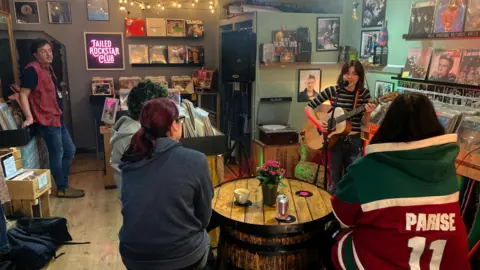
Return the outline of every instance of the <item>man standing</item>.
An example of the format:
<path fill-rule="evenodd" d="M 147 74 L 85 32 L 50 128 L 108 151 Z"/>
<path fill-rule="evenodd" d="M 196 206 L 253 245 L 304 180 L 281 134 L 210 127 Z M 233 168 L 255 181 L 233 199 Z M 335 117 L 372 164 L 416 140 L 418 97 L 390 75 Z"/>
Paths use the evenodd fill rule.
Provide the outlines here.
<path fill-rule="evenodd" d="M 65 198 L 76 198 L 85 196 L 83 190 L 73 188 L 68 186 L 68 177 L 72 161 L 75 155 L 76 148 L 63 121 L 62 116 L 63 103 L 58 81 L 51 66 L 53 59 L 52 48 L 48 41 L 41 39 L 37 39 L 32 42 L 31 47 L 31 52 L 35 59 L 26 66 L 22 75 L 20 89 L 17 86 L 13 87 L 20 91 L 20 104 L 26 119 L 23 125 L 24 128 L 33 124 L 46 143 L 49 154 L 49 162 L 51 173 L 57 186 L 57 196 Z"/>

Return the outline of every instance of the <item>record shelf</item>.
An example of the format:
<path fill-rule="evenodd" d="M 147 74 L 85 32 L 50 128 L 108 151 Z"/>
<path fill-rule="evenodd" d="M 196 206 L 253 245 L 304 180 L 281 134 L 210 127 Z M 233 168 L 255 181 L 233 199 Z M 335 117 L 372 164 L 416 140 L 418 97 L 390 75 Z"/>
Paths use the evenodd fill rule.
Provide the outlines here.
<path fill-rule="evenodd" d="M 179 64 L 168 63 L 164 64 L 160 63 L 141 63 L 139 64 L 131 64 L 132 67 L 200 67 L 204 66 L 204 63 L 177 63 Z"/>
<path fill-rule="evenodd" d="M 469 31 L 467 32 L 455 32 L 433 33 L 411 34 L 403 34 L 403 39 L 408 40 L 418 40 L 431 39 L 429 40 L 438 39 L 454 39 L 475 38 L 480 38 L 480 31 Z"/>
<path fill-rule="evenodd" d="M 392 76 L 391 79 L 401 81 L 429 84 L 443 86 L 457 88 L 468 88 L 472 89 L 479 90 L 479 86 L 477 85 L 472 85 L 453 83 L 441 81 L 427 80 L 408 78 L 403 78 L 399 76 Z"/>

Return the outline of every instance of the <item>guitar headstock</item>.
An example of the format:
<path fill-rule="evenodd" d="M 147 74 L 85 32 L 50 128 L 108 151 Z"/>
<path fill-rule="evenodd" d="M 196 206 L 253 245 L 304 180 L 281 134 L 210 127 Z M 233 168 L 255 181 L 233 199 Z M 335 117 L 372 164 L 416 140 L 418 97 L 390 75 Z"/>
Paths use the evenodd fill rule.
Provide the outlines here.
<path fill-rule="evenodd" d="M 397 92 L 392 92 L 387 94 L 386 94 L 378 98 L 375 98 L 373 102 L 371 103 L 377 104 L 382 103 L 386 103 L 390 101 L 392 101 L 400 94 Z"/>

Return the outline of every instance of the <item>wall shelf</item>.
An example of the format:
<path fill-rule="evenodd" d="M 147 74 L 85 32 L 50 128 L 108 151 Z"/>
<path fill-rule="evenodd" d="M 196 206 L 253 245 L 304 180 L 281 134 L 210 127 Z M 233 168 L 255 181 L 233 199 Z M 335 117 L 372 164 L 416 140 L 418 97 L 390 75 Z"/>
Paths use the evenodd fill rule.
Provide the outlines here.
<path fill-rule="evenodd" d="M 403 34 L 403 39 L 408 40 L 425 40 L 432 39 L 430 40 L 439 39 L 453 39 L 474 38 L 480 38 L 480 31 L 471 31 L 467 32 L 455 32 L 439 33 L 435 33 L 413 34 Z"/>
<path fill-rule="evenodd" d="M 205 65 L 203 63 L 199 64 L 186 64 L 188 63 L 182 64 L 167 64 L 153 63 L 151 64 L 148 63 L 144 64 L 131 64 L 132 67 L 201 67 Z"/>
<path fill-rule="evenodd" d="M 204 36 L 200 37 L 181 37 L 163 36 L 133 36 L 129 37 L 126 37 L 126 39 L 132 39 L 130 40 L 139 39 L 156 39 L 173 40 L 203 40 L 204 38 Z"/>
<path fill-rule="evenodd" d="M 338 66 L 341 64 L 337 63 L 333 63 L 327 62 L 329 63 L 313 62 L 270 62 L 268 63 L 260 63 L 259 67 L 260 69 L 287 68 L 304 68 L 302 67 L 308 68 L 312 68 L 330 66 Z"/>
<path fill-rule="evenodd" d="M 470 85 L 454 83 L 440 81 L 426 80 L 408 78 L 404 78 L 396 76 L 392 76 L 391 79 L 401 81 L 430 84 L 435 85 L 451 87 L 456 88 L 464 88 L 479 89 L 479 86 L 474 85 Z"/>

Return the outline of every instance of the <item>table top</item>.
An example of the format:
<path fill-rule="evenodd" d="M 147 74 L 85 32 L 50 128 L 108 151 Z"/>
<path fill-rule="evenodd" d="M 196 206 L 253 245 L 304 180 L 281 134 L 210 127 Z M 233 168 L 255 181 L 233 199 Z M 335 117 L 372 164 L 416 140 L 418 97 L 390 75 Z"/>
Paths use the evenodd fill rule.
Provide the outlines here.
<path fill-rule="evenodd" d="M 212 210 L 228 220 L 255 225 L 280 225 L 284 226 L 308 223 L 322 219 L 332 214 L 332 208 L 330 200 L 331 195 L 326 191 L 312 184 L 298 180 L 290 179 L 283 179 L 282 181 L 286 187 L 279 186 L 279 194 L 285 194 L 289 199 L 288 214 L 296 217 L 296 222 L 290 223 L 278 222 L 275 217 L 276 211 L 276 206 L 270 207 L 263 204 L 263 198 L 261 186 L 259 186 L 259 180 L 255 178 L 245 178 L 226 182 L 218 186 L 214 190 L 214 197 L 212 201 Z M 243 206 L 238 206 L 234 204 L 234 190 L 238 188 L 245 188 L 250 191 L 249 198 L 253 205 L 247 207 Z M 310 197 L 301 197 L 294 194 L 298 191 L 308 191 L 314 194 Z"/>

